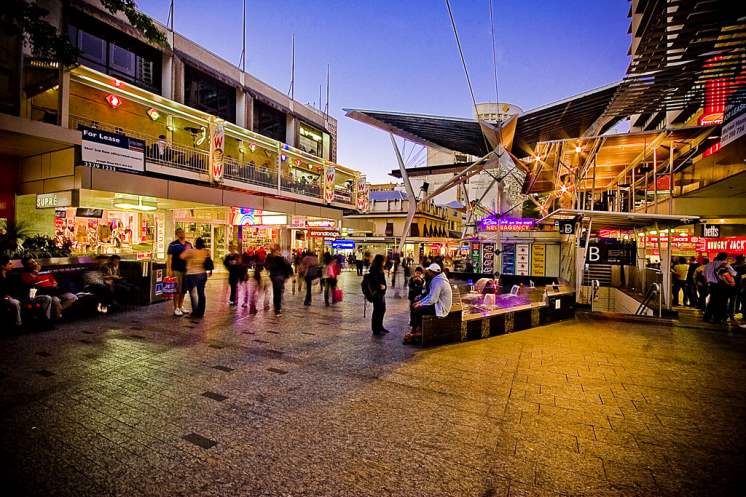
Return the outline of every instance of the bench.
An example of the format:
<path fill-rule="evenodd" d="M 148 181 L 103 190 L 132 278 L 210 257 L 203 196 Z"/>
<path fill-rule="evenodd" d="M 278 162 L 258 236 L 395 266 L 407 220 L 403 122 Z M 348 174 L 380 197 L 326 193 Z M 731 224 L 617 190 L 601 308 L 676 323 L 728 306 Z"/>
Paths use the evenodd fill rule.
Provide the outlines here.
<path fill-rule="evenodd" d="M 545 324 L 574 317 L 575 296 L 573 292 L 548 292 L 547 301 L 533 301 L 525 295 L 510 296 L 508 293 L 495 296 L 497 307 L 473 305 L 465 308 L 461 303 L 454 304 L 449 315 L 444 318 L 429 315 L 423 316 L 421 345 L 430 346 L 489 337 L 532 328 Z"/>

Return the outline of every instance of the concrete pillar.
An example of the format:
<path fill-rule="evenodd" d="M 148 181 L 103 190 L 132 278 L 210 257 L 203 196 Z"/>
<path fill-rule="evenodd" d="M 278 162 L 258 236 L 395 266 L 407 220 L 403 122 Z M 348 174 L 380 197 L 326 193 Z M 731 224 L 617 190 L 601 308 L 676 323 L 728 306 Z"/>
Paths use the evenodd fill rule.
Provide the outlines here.
<path fill-rule="evenodd" d="M 58 124 L 65 128 L 69 127 L 69 111 L 70 89 L 70 72 L 66 70 L 60 70 L 60 82 L 58 94 Z"/>
<path fill-rule="evenodd" d="M 286 117 L 286 143 L 291 146 L 296 147 L 296 135 L 297 119 L 289 113 Z"/>
<path fill-rule="evenodd" d="M 161 95 L 166 98 L 173 100 L 174 98 L 173 94 L 174 88 L 173 89 L 174 69 L 174 57 L 168 53 L 162 53 L 161 78 Z"/>
<path fill-rule="evenodd" d="M 242 89 L 236 88 L 236 119 L 235 124 L 241 127 L 246 128 L 246 103 L 245 101 L 246 97 L 246 93 Z"/>
<path fill-rule="evenodd" d="M 245 127 L 248 129 L 253 131 L 254 127 L 254 99 L 250 94 L 245 92 L 244 94 L 245 106 L 246 119 L 245 120 Z"/>
<path fill-rule="evenodd" d="M 184 103 L 185 82 L 184 79 L 184 64 L 178 58 L 174 57 L 172 60 L 173 67 L 172 90 L 172 99 L 180 103 Z"/>

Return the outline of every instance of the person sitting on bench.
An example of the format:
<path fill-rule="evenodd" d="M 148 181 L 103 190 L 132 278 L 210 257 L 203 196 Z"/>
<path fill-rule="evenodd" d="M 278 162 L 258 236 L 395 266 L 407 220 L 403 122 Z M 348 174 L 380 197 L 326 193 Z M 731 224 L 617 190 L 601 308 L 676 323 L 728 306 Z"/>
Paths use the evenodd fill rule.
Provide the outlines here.
<path fill-rule="evenodd" d="M 412 306 L 414 313 L 412 317 L 412 329 L 404 338 L 404 343 L 410 343 L 422 337 L 422 317 L 426 315 L 434 315 L 440 318 L 446 317 L 450 312 L 452 305 L 452 291 L 449 280 L 437 263 L 432 263 L 425 269 L 425 275 L 429 282 L 427 295 L 418 301 L 414 302 Z"/>

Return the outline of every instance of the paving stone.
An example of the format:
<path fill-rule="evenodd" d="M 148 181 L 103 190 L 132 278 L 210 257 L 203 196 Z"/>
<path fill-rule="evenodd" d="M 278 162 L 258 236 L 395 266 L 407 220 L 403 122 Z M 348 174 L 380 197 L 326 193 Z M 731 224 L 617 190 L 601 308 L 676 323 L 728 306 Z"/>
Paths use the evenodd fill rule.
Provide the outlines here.
<path fill-rule="evenodd" d="M 285 294 L 286 313 L 278 319 L 261 313 L 255 317 L 227 306 L 225 280 L 210 278 L 206 319 L 197 323 L 174 320 L 167 302 L 87 320 L 60 324 L 55 331 L 21 335 L 0 346 L 0 371 L 7 372 L 0 390 L 0 416 L 6 436 L 0 445 L 4 482 L 20 489 L 21 495 L 166 495 L 493 496 L 568 496 L 741 495 L 746 485 L 746 371 L 746 337 L 685 328 L 594 321 L 584 318 L 472 342 L 421 350 L 400 344 L 408 317 L 406 299 L 387 298 L 386 326 L 393 331 L 384 341 L 370 340 L 369 321 L 360 319 L 359 278 L 345 271 L 340 282 L 350 299 L 328 309 L 315 293 L 313 306 L 305 308 L 302 295 Z M 42 370 L 39 352 L 48 352 L 55 365 Z"/>

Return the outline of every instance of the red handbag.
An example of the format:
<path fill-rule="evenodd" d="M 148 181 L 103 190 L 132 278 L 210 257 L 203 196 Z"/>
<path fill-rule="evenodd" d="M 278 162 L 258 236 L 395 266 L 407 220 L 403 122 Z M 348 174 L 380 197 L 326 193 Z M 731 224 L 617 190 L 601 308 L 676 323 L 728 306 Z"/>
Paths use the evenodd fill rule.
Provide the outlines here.
<path fill-rule="evenodd" d="M 333 298 L 334 302 L 341 302 L 343 299 L 343 292 L 341 288 L 335 288 L 334 291 Z"/>

